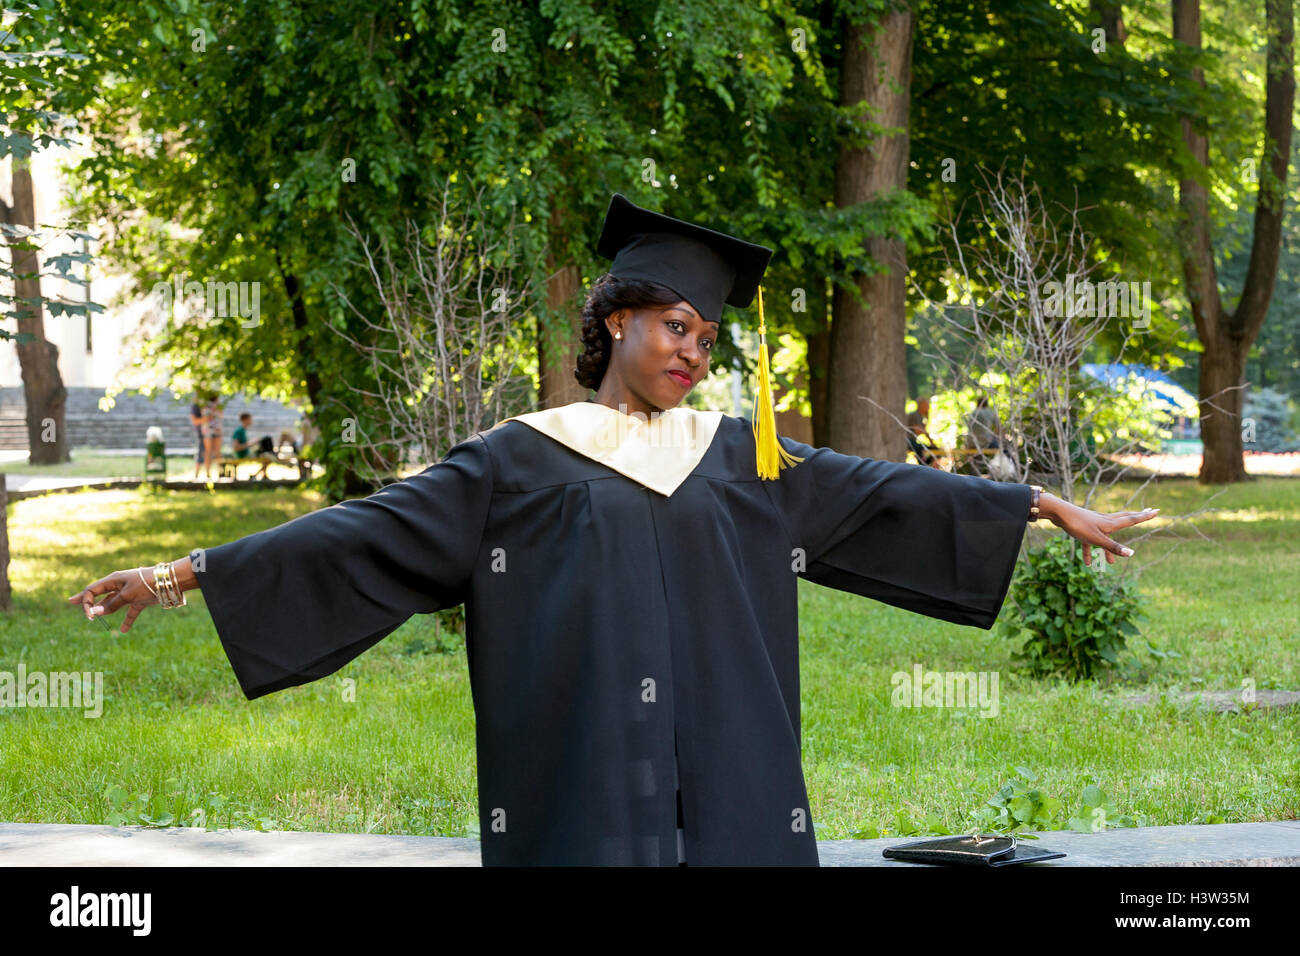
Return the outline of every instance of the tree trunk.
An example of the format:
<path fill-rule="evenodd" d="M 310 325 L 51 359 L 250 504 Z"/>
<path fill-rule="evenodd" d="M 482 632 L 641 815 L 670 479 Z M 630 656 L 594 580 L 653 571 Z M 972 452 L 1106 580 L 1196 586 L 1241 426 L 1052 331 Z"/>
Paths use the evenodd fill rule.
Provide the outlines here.
<path fill-rule="evenodd" d="M 901 426 L 906 400 L 906 252 L 904 242 L 888 238 L 871 238 L 865 247 L 873 260 L 887 270 L 855 278 L 862 303 L 841 287 L 834 291 L 829 349 L 827 444 L 843 454 L 903 461 L 907 448 L 905 429 Z M 867 148 L 846 142 L 837 156 L 835 202 L 838 207 L 850 207 L 906 185 L 910 141 L 907 133 L 914 17 L 910 9 L 883 14 L 872 26 L 848 24 L 845 29 L 841 103 L 845 106 L 865 104 L 871 107 L 870 118 L 887 127 L 902 129 L 895 135 L 883 135 Z"/>
<path fill-rule="evenodd" d="M 813 429 L 811 419 L 801 414 L 797 407 L 792 407 L 788 410 L 775 412 L 776 433 L 808 445 L 813 445 Z M 807 390 L 808 384 L 806 369 L 798 369 L 795 374 L 792 391 Z M 779 405 L 786 393 L 773 381 L 773 406 Z"/>
<path fill-rule="evenodd" d="M 1201 396 L 1217 396 L 1209 402 L 1203 402 L 1201 417 L 1201 438 L 1203 446 L 1203 459 L 1198 481 L 1209 484 L 1223 484 L 1245 480 L 1241 427 L 1242 388 L 1245 352 L 1231 342 L 1212 349 L 1207 346 L 1200 365 L 1197 390 Z"/>
<path fill-rule="evenodd" d="M 1224 310 L 1219 293 L 1210 236 L 1207 188 L 1194 178 L 1179 180 L 1179 201 L 1183 216 L 1180 241 L 1186 286 L 1199 339 L 1204 346 L 1199 375 L 1203 461 L 1198 480 L 1206 484 L 1222 484 L 1246 480 L 1242 450 L 1241 417 L 1247 354 L 1261 328 L 1272 297 L 1279 261 L 1284 191 L 1292 137 L 1291 117 L 1295 98 L 1294 53 L 1294 17 L 1292 0 L 1265 0 L 1268 39 L 1265 120 L 1266 155 L 1262 159 L 1277 186 L 1270 186 L 1270 175 L 1260 171 L 1250 258 L 1240 300 L 1234 312 Z M 1173 0 L 1173 39 L 1200 50 L 1201 44 L 1199 0 Z M 1208 137 L 1198 130 L 1205 118 L 1185 115 L 1181 121 L 1185 143 L 1198 165 L 1208 167 Z M 1202 70 L 1194 70 L 1194 81 L 1204 86 Z"/>
<path fill-rule="evenodd" d="M 298 363 L 307 389 L 308 398 L 313 410 L 319 408 L 322 390 L 322 382 L 311 355 L 305 350 L 310 341 L 308 330 L 309 320 L 302 293 L 300 280 L 296 275 L 285 271 L 278 250 L 275 254 L 287 296 L 290 302 L 294 328 L 297 335 Z"/>
<path fill-rule="evenodd" d="M 13 271 L 19 275 L 14 284 L 17 314 L 17 331 L 33 337 L 16 345 L 24 388 L 30 464 L 57 464 L 70 460 L 65 424 L 66 391 L 58 367 L 58 348 L 44 338 L 39 256 L 32 237 L 10 239 Z M 12 208 L 4 205 L 3 218 L 11 224 L 35 228 L 36 222 L 33 184 L 28 161 L 14 156 L 12 160 Z"/>
<path fill-rule="evenodd" d="M 549 276 L 546 286 L 546 309 L 552 320 L 539 317 L 537 341 L 540 383 L 539 408 L 549 408 L 584 400 L 589 397 L 589 391 L 578 383 L 575 377 L 577 350 L 581 339 L 580 320 L 581 304 L 578 300 L 580 289 L 578 270 L 573 264 L 557 268 L 553 254 L 549 253 L 547 259 Z"/>
<path fill-rule="evenodd" d="M 812 440 L 808 443 L 815 447 L 828 447 L 827 428 L 828 376 L 830 349 L 830 333 L 828 327 L 824 327 L 822 331 L 806 336 L 809 389 L 809 399 L 812 415 Z"/>
<path fill-rule="evenodd" d="M 568 216 L 564 207 L 557 203 L 551 210 L 550 234 L 547 255 L 546 307 L 538 318 L 537 339 L 539 378 L 539 408 L 550 408 L 588 399 L 589 391 L 578 383 L 575 376 L 577 354 L 581 339 L 581 310 L 579 273 L 575 264 L 560 264 L 554 250 L 565 247 L 561 239 L 565 234 Z"/>
<path fill-rule="evenodd" d="M 1123 20 L 1122 4 L 1113 0 L 1091 0 L 1090 7 L 1094 15 L 1098 16 L 1108 45 L 1123 48 L 1125 44 L 1127 35 Z"/>

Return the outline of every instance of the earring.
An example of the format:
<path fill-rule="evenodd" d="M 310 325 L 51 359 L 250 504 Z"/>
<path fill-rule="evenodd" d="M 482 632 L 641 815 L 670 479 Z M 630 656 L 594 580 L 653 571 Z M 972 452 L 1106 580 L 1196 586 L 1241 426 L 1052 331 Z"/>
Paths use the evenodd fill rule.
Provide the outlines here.
<path fill-rule="evenodd" d="M 615 334 L 614 338 L 617 339 L 621 339 L 621 332 L 619 332 Z"/>

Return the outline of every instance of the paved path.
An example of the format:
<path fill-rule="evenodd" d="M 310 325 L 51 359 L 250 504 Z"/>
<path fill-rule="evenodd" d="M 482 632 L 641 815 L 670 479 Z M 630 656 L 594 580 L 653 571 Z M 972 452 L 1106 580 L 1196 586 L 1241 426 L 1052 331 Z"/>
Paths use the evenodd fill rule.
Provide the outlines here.
<path fill-rule="evenodd" d="M 25 476 L 5 474 L 5 485 L 8 493 L 21 492 L 46 491 L 58 489 L 67 489 L 104 484 L 128 479 L 99 476 L 95 477 L 63 477 L 41 476 Z"/>
<path fill-rule="evenodd" d="M 104 826 L 0 823 L 0 866 L 480 866 L 479 841 L 470 839 L 274 831 L 119 828 Z M 1066 858 L 1032 866 L 1300 866 L 1300 820 L 1274 822 L 1116 829 L 1093 834 L 1058 831 L 1043 833 L 1032 845 L 1068 853 Z M 918 839 L 894 837 L 874 840 L 818 841 L 822 866 L 919 866 L 883 859 L 881 849 Z"/>
<path fill-rule="evenodd" d="M 6 492 L 11 500 L 40 495 L 90 489 L 135 488 L 142 484 L 142 478 L 100 477 L 59 477 L 37 476 L 26 477 L 5 475 Z M 298 486 L 301 482 L 296 478 L 274 478 L 262 480 L 249 477 L 238 480 L 212 477 L 211 481 L 212 487 L 225 489 L 238 488 L 286 488 Z M 177 477 L 172 475 L 164 484 L 168 490 L 207 490 L 210 481 L 205 477 L 195 479 L 191 476 Z"/>

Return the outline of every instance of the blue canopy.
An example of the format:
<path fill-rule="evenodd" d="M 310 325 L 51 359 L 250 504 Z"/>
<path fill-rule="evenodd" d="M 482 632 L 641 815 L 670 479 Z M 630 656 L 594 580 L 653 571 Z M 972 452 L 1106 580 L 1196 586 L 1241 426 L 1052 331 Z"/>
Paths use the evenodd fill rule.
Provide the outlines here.
<path fill-rule="evenodd" d="M 1106 364 L 1091 363 L 1080 366 L 1083 372 L 1091 377 L 1115 387 L 1125 387 L 1136 382 L 1155 404 L 1168 408 L 1174 414 L 1196 418 L 1199 414 L 1199 405 L 1196 397 L 1173 381 L 1168 375 L 1141 364 L 1110 363 Z"/>

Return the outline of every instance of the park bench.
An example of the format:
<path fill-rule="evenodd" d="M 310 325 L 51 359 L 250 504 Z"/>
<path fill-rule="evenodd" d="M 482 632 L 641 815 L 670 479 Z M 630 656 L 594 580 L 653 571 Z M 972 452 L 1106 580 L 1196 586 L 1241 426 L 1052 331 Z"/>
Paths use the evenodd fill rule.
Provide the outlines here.
<path fill-rule="evenodd" d="M 227 455 L 215 459 L 219 477 L 238 480 L 240 466 L 255 465 L 259 471 L 263 464 L 280 464 L 297 469 L 301 478 L 306 477 L 310 469 L 310 461 L 294 454 L 292 444 L 284 443 L 277 447 L 276 456 L 264 455 L 250 455 L 243 458 Z"/>

